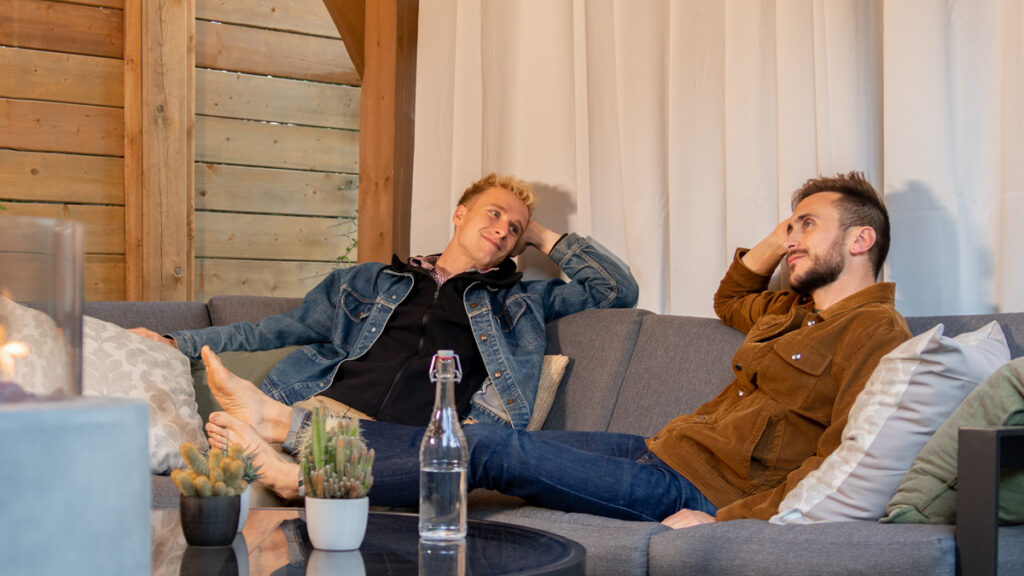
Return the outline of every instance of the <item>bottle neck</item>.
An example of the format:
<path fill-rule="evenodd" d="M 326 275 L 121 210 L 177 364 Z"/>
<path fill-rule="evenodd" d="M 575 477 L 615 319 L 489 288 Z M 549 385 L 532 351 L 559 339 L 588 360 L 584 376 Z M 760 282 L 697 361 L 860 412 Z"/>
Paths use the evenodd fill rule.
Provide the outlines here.
<path fill-rule="evenodd" d="M 454 412 L 455 408 L 454 387 L 454 378 L 451 376 L 438 376 L 436 384 L 436 390 L 434 412 L 449 409 Z"/>

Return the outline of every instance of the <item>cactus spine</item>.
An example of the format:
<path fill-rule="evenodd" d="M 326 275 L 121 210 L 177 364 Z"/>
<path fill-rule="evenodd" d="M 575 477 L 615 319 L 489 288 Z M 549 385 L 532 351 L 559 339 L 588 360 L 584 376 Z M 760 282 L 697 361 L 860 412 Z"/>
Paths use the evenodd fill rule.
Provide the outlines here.
<path fill-rule="evenodd" d="M 367 494 L 373 484 L 372 469 L 375 452 L 367 448 L 361 436 L 357 419 L 328 417 L 327 412 L 318 407 L 313 409 L 309 429 L 304 436 L 300 448 L 300 468 L 307 496 L 318 498 L 361 498 Z"/>
<path fill-rule="evenodd" d="M 231 496 L 240 495 L 249 484 L 244 478 L 247 466 L 246 456 L 239 445 L 231 444 L 226 455 L 221 449 L 213 448 L 205 455 L 192 444 L 187 442 L 180 445 L 180 451 L 189 468 L 185 470 L 177 469 L 172 471 L 171 479 L 185 496 Z M 258 480 L 258 467 L 254 474 Z M 251 467 L 251 456 L 248 463 Z"/>

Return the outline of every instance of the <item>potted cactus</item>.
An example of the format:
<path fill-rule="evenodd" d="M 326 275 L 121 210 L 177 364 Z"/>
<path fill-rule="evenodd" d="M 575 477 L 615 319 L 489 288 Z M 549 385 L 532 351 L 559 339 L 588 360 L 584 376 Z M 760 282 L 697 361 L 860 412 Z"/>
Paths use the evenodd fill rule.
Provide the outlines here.
<path fill-rule="evenodd" d="M 241 495 L 249 485 L 245 482 L 246 464 L 240 445 L 230 445 L 227 453 L 217 448 L 211 448 L 207 455 L 200 452 L 191 442 L 181 443 L 180 452 L 188 467 L 171 471 L 171 478 L 181 493 L 179 503 L 182 528 L 187 542 L 194 546 L 229 546 L 237 533 L 241 510 Z"/>
<path fill-rule="evenodd" d="M 365 533 L 368 510 L 367 494 L 373 483 L 372 470 L 374 451 L 367 448 L 361 436 L 358 420 L 331 416 L 324 410 L 318 407 L 313 409 L 309 427 L 300 442 L 299 463 L 306 496 L 305 503 L 307 530 L 313 547 L 324 550 L 356 550 L 360 545 Z"/>

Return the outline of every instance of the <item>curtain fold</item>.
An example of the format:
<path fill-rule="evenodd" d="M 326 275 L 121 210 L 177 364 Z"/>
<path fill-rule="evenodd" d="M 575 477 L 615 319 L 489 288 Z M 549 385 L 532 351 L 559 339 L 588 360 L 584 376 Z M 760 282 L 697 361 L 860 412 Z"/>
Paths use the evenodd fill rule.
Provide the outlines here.
<path fill-rule="evenodd" d="M 789 194 L 810 176 L 862 170 L 885 196 L 893 219 L 893 244 L 884 276 L 897 282 L 897 307 L 907 315 L 1024 311 L 1024 259 L 1016 257 L 1024 205 L 1024 12 L 1019 0 L 454 0 L 421 4 L 417 81 L 417 121 L 413 203 L 413 252 L 441 251 L 451 233 L 450 215 L 463 188 L 488 171 L 514 173 L 535 183 L 542 203 L 534 217 L 551 228 L 588 234 L 629 263 L 641 286 L 640 306 L 661 313 L 712 316 L 712 295 L 736 247 L 753 245 L 790 213 Z M 519 262 L 530 278 L 558 274 L 542 256 L 526 253 Z"/>

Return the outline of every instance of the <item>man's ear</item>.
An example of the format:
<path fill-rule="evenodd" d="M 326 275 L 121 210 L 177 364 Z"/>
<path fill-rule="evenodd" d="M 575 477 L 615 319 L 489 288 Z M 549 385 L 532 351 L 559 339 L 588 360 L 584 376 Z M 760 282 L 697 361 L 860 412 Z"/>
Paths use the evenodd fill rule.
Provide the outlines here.
<path fill-rule="evenodd" d="M 856 230 L 856 234 L 850 248 L 851 254 L 855 256 L 865 254 L 872 248 L 876 240 L 876 233 L 873 227 L 867 226 L 862 226 Z"/>
<path fill-rule="evenodd" d="M 453 214 L 452 221 L 456 226 L 461 225 L 467 211 L 468 210 L 465 205 L 459 205 Z"/>

